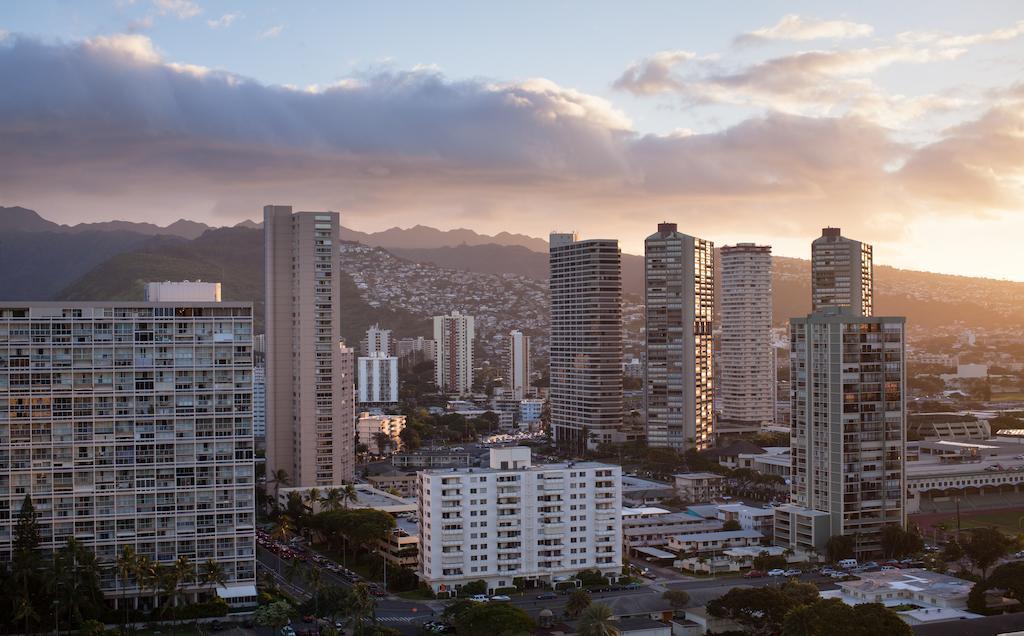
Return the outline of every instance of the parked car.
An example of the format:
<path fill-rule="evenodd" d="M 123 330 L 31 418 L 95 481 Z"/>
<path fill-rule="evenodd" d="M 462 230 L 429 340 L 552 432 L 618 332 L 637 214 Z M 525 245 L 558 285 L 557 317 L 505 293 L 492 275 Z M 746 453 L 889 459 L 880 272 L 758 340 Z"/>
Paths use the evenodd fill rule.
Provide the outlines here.
<path fill-rule="evenodd" d="M 786 574 L 786 570 L 776 568 L 768 571 L 768 576 L 772 577 L 779 576 L 783 576 Z"/>
<path fill-rule="evenodd" d="M 760 578 L 765 576 L 764 572 L 757 570 L 751 570 L 744 574 L 744 578 Z"/>
<path fill-rule="evenodd" d="M 839 571 L 835 571 L 837 572 L 834 572 L 829 576 L 833 579 L 842 579 L 847 577 L 848 575 L 847 573 Z"/>
<path fill-rule="evenodd" d="M 548 600 L 557 599 L 558 595 L 553 592 L 545 592 L 540 594 L 535 597 L 538 600 Z"/>
<path fill-rule="evenodd" d="M 281 636 L 296 636 L 295 630 L 289 625 L 283 626 L 280 631 Z"/>
<path fill-rule="evenodd" d="M 1014 554 L 1014 558 L 1019 559 L 1024 559 L 1024 551 L 1020 551 Z"/>
<path fill-rule="evenodd" d="M 511 601 L 511 597 L 504 595 L 495 595 L 490 597 L 490 601 L 503 602 L 507 602 Z"/>
<path fill-rule="evenodd" d="M 784 573 L 785 576 L 789 577 L 796 576 L 800 576 L 802 573 L 802 571 L 798 569 L 792 568 L 794 569 L 787 569 Z"/>
<path fill-rule="evenodd" d="M 900 569 L 899 567 L 891 565 L 884 565 L 879 569 L 882 571 L 895 571 Z"/>
<path fill-rule="evenodd" d="M 469 600 L 473 602 L 487 602 L 491 599 L 485 594 L 477 594 L 470 597 Z"/>

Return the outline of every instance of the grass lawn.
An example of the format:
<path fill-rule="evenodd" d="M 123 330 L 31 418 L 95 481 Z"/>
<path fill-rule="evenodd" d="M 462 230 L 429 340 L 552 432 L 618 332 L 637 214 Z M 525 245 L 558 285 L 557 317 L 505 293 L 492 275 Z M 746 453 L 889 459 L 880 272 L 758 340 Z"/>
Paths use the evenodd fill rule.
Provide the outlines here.
<path fill-rule="evenodd" d="M 1024 510 L 1006 510 L 1002 511 L 983 512 L 967 514 L 961 513 L 961 528 L 995 527 L 1005 533 L 1014 536 L 1024 531 Z M 955 528 L 956 523 L 954 517 L 947 522 L 947 528 Z"/>

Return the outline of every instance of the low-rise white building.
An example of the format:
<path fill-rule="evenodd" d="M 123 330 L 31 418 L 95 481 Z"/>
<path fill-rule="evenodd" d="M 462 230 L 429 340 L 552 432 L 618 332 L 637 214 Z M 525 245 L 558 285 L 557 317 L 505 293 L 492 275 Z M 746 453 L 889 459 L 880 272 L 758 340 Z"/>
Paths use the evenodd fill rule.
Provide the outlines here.
<path fill-rule="evenodd" d="M 966 611 L 968 598 L 974 583 L 923 569 L 904 569 L 900 570 L 858 573 L 857 580 L 837 582 L 839 589 L 821 592 L 822 598 L 836 598 L 849 605 L 868 603 L 879 603 L 887 607 L 914 606 L 914 608 L 897 611 L 897 615 L 908 624 L 915 625 L 954 620 L 977 618 L 981 616 Z"/>
<path fill-rule="evenodd" d="M 669 549 L 681 554 L 693 553 L 702 554 L 714 554 L 729 548 L 759 545 L 764 537 L 761 533 L 753 530 L 741 530 L 737 531 L 719 531 L 671 536 L 668 543 Z"/>
<path fill-rule="evenodd" d="M 692 472 L 690 473 L 682 473 L 674 475 L 674 482 L 677 495 L 681 500 L 692 502 L 706 502 L 722 496 L 724 489 L 725 477 L 716 473 L 700 472 Z"/>
<path fill-rule="evenodd" d="M 651 506 L 622 508 L 622 533 L 623 545 L 626 550 L 635 550 L 639 548 L 664 546 L 668 545 L 670 536 L 682 534 L 720 530 L 723 525 L 721 521 L 706 519 L 698 515 L 687 512 L 671 512 L 663 508 Z"/>
<path fill-rule="evenodd" d="M 422 471 L 419 481 L 420 554 L 418 576 L 436 593 L 452 593 L 471 581 L 484 580 L 490 590 L 513 586 L 515 578 L 548 584 L 560 577 L 571 576 L 584 569 L 596 569 L 613 578 L 621 571 L 621 467 L 592 461 L 533 465 L 529 447 L 491 448 L 488 468 L 454 468 Z"/>
<path fill-rule="evenodd" d="M 405 429 L 406 415 L 395 415 L 375 414 L 364 412 L 357 415 L 356 424 L 356 444 L 364 444 L 372 452 L 383 452 L 389 449 L 395 451 L 400 450 L 402 445 L 400 434 Z M 379 441 L 384 439 L 376 437 L 379 432 L 388 438 L 384 448 L 379 448 Z"/>
<path fill-rule="evenodd" d="M 723 522 L 732 521 L 738 522 L 742 530 L 755 530 L 766 536 L 771 536 L 773 526 L 774 512 L 772 508 L 761 508 L 739 503 L 737 504 L 722 504 L 718 506 L 717 518 Z"/>

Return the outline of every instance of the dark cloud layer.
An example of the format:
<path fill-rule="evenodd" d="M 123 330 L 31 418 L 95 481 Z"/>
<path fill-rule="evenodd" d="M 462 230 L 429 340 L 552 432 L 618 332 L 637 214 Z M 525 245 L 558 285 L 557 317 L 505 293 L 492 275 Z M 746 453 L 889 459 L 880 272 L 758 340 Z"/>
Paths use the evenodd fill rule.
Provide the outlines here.
<path fill-rule="evenodd" d="M 755 223 L 769 236 L 775 231 L 812 231 L 835 213 L 868 231 L 878 210 L 888 219 L 936 210 L 960 213 L 979 204 L 1000 209 L 1020 208 L 1022 194 L 1012 178 L 1020 168 L 1012 158 L 1022 156 L 1021 136 L 1006 132 L 1022 122 L 1008 106 L 921 149 L 895 143 L 883 127 L 857 117 L 815 118 L 770 113 L 715 133 L 640 136 L 625 116 L 604 100 L 539 79 L 498 85 L 481 80 L 451 81 L 435 71 L 384 72 L 313 90 L 268 86 L 227 73 L 165 63 L 142 36 L 119 36 L 57 46 L 15 36 L 0 43 L 0 200 L 88 217 L 128 216 L 161 222 L 185 216 L 216 221 L 253 217 L 263 202 L 292 202 L 304 208 L 330 207 L 385 224 L 473 225 L 482 230 L 508 229 L 539 235 L 553 228 L 587 228 L 586 234 L 615 234 L 617 229 L 671 217 L 706 231 Z"/>

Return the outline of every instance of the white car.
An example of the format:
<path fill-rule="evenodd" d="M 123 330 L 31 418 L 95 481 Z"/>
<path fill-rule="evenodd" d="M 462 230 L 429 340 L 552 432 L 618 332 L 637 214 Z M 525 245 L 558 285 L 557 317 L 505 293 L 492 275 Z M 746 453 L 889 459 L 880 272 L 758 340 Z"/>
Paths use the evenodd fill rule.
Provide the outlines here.
<path fill-rule="evenodd" d="M 491 599 L 485 594 L 477 594 L 470 597 L 469 600 L 473 602 L 487 602 Z"/>
<path fill-rule="evenodd" d="M 767 574 L 772 577 L 779 576 L 784 576 L 786 575 L 786 571 L 782 569 L 771 569 L 773 570 L 769 570 Z"/>
<path fill-rule="evenodd" d="M 785 576 L 789 577 L 796 576 L 800 576 L 802 573 L 802 571 L 798 569 L 789 569 L 784 572 Z"/>
<path fill-rule="evenodd" d="M 503 602 L 507 602 L 512 601 L 510 597 L 506 595 L 495 595 L 490 597 L 490 601 Z"/>

